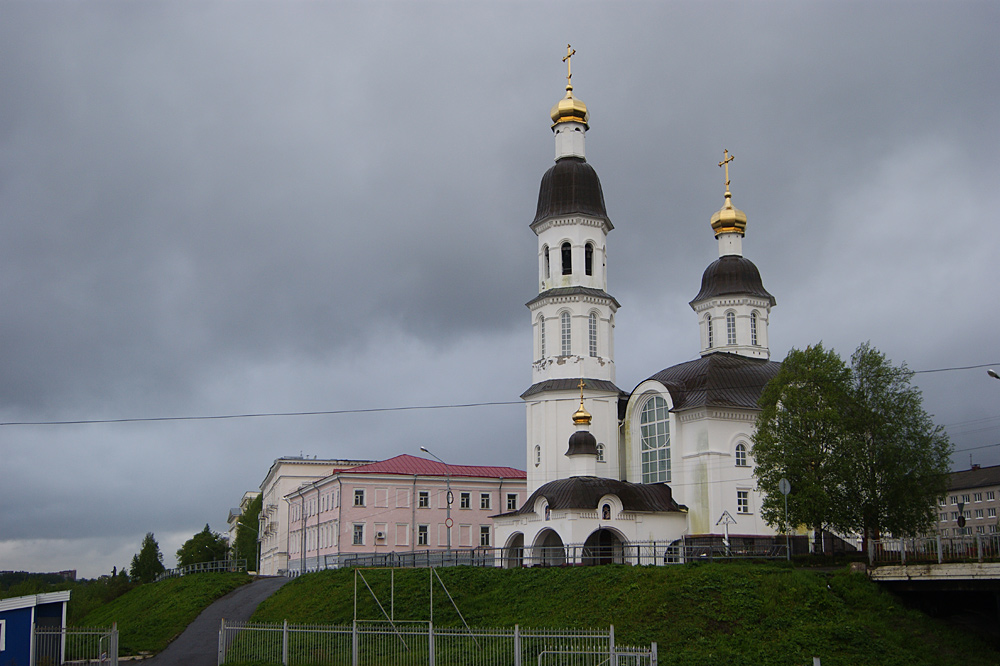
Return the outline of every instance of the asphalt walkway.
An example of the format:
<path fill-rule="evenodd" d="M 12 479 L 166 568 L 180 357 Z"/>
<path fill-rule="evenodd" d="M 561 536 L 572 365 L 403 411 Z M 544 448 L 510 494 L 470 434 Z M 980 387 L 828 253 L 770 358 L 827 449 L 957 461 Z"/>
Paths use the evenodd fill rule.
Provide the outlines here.
<path fill-rule="evenodd" d="M 203 611 L 187 628 L 182 634 L 169 644 L 167 648 L 152 659 L 143 661 L 144 666 L 217 666 L 219 632 L 221 620 L 242 621 L 248 620 L 259 604 L 286 583 L 290 579 L 283 577 L 269 577 L 256 580 L 233 591 L 217 600 Z"/>

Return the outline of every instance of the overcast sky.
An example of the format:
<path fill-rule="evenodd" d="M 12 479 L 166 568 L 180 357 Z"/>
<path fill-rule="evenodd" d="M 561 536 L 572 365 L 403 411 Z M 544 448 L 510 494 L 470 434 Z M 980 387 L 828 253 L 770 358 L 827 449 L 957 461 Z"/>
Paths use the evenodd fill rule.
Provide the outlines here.
<path fill-rule="evenodd" d="M 730 150 L 733 200 L 749 217 L 744 249 L 778 302 L 769 319 L 772 359 L 820 340 L 846 357 L 864 340 L 917 371 L 997 363 L 1000 145 L 1000 6 L 993 2 L 600 3 L 575 1 L 378 3 L 6 2 L 0 4 L 0 425 L 0 569 L 75 570 L 89 578 L 128 564 L 146 531 L 155 532 L 169 567 L 180 544 L 208 523 L 219 532 L 244 491 L 257 488 L 279 455 L 382 459 L 426 446 L 451 463 L 525 466 L 524 409 L 517 398 L 531 380 L 530 299 L 536 295 L 536 239 L 530 230 L 541 176 L 554 159 L 549 109 L 564 93 L 566 43 L 572 43 L 575 92 L 592 112 L 586 155 L 601 177 L 613 230 L 608 241 L 609 292 L 623 304 L 616 321 L 618 385 L 627 391 L 664 367 L 698 356 L 698 327 L 689 303 L 717 249 L 708 221 L 723 201 L 722 151 Z M 952 435 L 955 468 L 1000 463 L 1000 384 L 982 369 L 916 374 L 928 410 Z M 476 402 L 514 402 L 487 407 L 332 415 L 108 424 L 17 425 L 32 422 L 365 409 Z"/>

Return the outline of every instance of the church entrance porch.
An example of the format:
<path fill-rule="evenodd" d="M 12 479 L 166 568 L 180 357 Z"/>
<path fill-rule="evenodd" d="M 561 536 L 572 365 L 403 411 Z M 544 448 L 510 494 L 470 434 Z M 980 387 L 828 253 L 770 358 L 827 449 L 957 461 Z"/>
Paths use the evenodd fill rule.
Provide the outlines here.
<path fill-rule="evenodd" d="M 524 566 L 524 537 L 523 533 L 515 533 L 510 539 L 503 553 L 503 568 L 519 568 Z"/>
<path fill-rule="evenodd" d="M 624 540 L 615 532 L 606 528 L 602 528 L 593 532 L 585 541 L 582 552 L 581 563 L 586 566 L 619 563 L 623 561 L 623 550 Z"/>
<path fill-rule="evenodd" d="M 566 564 L 566 553 L 563 541 L 559 535 L 552 529 L 545 529 L 537 535 L 532 550 L 532 556 L 530 564 L 538 566 L 562 566 Z"/>

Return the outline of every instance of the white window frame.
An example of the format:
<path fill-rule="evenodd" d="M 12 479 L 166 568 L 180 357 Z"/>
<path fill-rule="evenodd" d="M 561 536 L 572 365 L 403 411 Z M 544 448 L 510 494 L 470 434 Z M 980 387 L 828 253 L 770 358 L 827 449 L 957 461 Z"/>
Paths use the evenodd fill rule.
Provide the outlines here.
<path fill-rule="evenodd" d="M 750 505 L 750 491 L 745 489 L 737 489 L 737 513 L 743 515 L 747 515 L 751 514 Z"/>
<path fill-rule="evenodd" d="M 646 400 L 640 410 L 639 419 L 639 429 L 641 476 L 641 483 L 671 482 L 670 451 L 670 428 L 668 403 L 660 396 L 654 394 Z M 651 414 L 653 420 L 648 420 Z"/>
<path fill-rule="evenodd" d="M 508 493 L 506 497 L 507 503 L 507 511 L 513 511 L 517 510 L 518 506 L 518 497 L 517 493 Z"/>
<path fill-rule="evenodd" d="M 725 313 L 726 323 L 726 327 L 727 345 L 737 345 L 736 330 L 736 315 L 734 311 L 730 310 Z"/>
<path fill-rule="evenodd" d="M 364 545 L 365 527 L 365 523 L 352 523 L 352 545 Z"/>
<path fill-rule="evenodd" d="M 361 488 L 354 488 L 354 502 L 353 506 L 360 507 L 366 506 L 365 499 L 365 489 Z"/>
<path fill-rule="evenodd" d="M 751 312 L 750 322 L 751 332 L 751 346 L 759 346 L 758 337 L 758 314 L 756 310 Z"/>
<path fill-rule="evenodd" d="M 735 465 L 738 467 L 748 467 L 747 448 L 745 443 L 741 441 L 735 446 Z"/>
<path fill-rule="evenodd" d="M 560 314 L 560 320 L 561 336 L 560 340 L 561 344 L 561 355 L 566 356 L 570 355 L 572 350 L 571 317 L 570 313 L 567 311 L 562 311 Z"/>
<path fill-rule="evenodd" d="M 588 318 L 588 336 L 589 356 L 595 358 L 598 356 L 598 317 L 596 313 L 592 312 Z"/>
<path fill-rule="evenodd" d="M 430 508 L 430 491 L 418 491 L 418 508 Z"/>
<path fill-rule="evenodd" d="M 490 527 L 485 525 L 480 527 L 480 541 L 479 545 L 482 546 L 487 547 L 491 545 L 491 534 Z"/>
<path fill-rule="evenodd" d="M 480 493 L 480 510 L 491 510 L 491 501 L 492 493 Z"/>
<path fill-rule="evenodd" d="M 471 492 L 460 492 L 460 509 L 471 509 Z"/>
<path fill-rule="evenodd" d="M 417 525 L 417 540 L 416 545 L 422 545 L 426 546 L 429 545 L 429 525 Z"/>

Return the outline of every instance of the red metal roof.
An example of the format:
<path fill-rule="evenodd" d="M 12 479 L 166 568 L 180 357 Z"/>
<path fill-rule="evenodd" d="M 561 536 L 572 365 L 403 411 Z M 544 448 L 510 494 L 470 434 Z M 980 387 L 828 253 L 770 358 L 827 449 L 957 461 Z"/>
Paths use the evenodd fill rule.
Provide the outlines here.
<path fill-rule="evenodd" d="M 515 468 L 495 466 L 449 465 L 434 460 L 403 454 L 389 459 L 344 470 L 342 473 L 364 473 L 432 476 L 475 477 L 516 479 L 526 479 L 526 472 Z"/>

